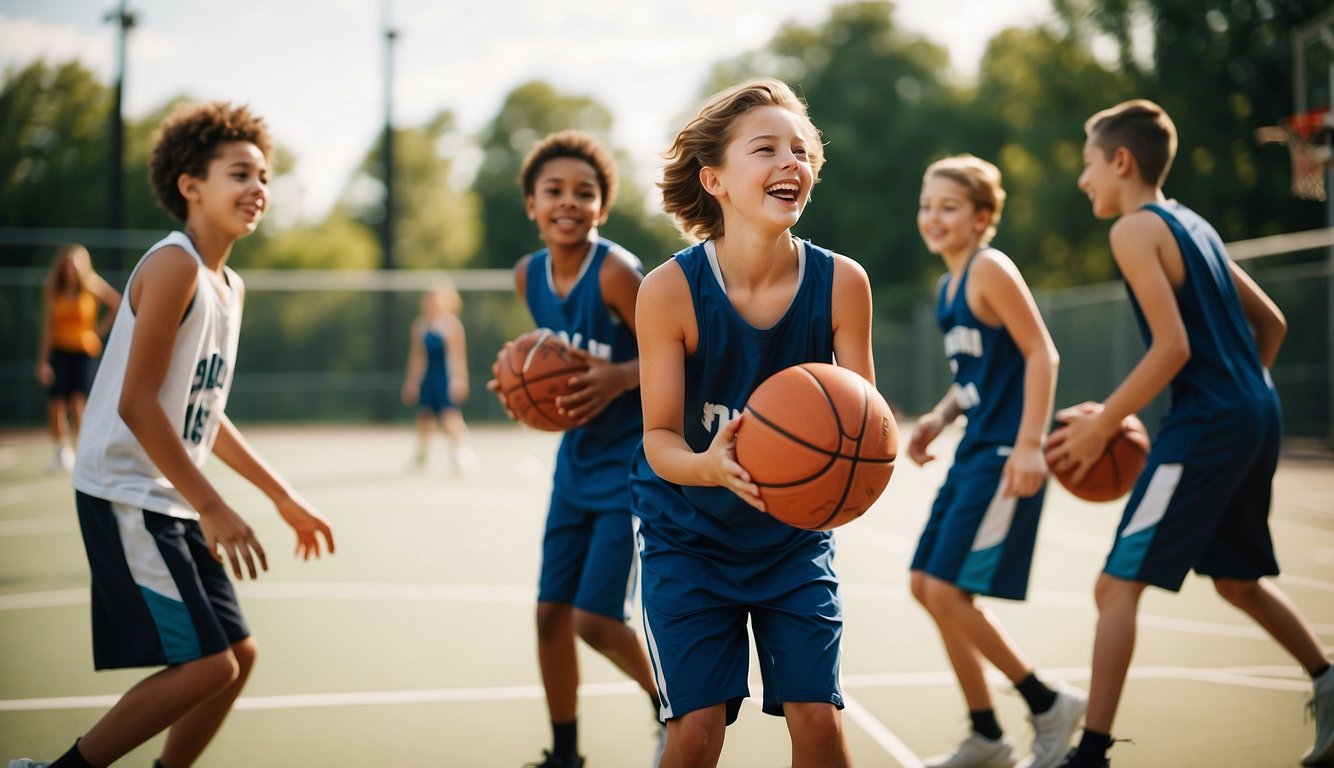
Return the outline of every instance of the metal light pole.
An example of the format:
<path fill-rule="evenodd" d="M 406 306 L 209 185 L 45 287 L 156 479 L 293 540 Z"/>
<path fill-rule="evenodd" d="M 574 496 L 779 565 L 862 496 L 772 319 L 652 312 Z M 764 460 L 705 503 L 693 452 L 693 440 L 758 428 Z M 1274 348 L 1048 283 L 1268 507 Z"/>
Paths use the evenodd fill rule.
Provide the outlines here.
<path fill-rule="evenodd" d="M 121 0 L 118 9 L 107 14 L 103 20 L 115 22 L 118 27 L 118 51 L 114 90 L 114 106 L 110 117 L 109 180 L 110 187 L 108 227 L 115 232 L 124 228 L 124 143 L 123 90 L 128 32 L 135 26 L 136 18 L 127 9 L 126 0 Z M 123 269 L 128 269 L 130 265 L 126 262 L 125 250 L 120 248 L 116 264 Z"/>
<path fill-rule="evenodd" d="M 395 268 L 394 247 L 395 200 L 394 195 L 394 152 L 392 119 L 393 87 L 393 46 L 398 33 L 392 26 L 389 0 L 385 0 L 384 9 L 385 66 L 384 71 L 384 120 L 382 140 L 382 159 L 384 194 L 381 233 L 382 258 L 381 269 L 387 271 Z M 393 316 L 394 292 L 384 291 L 381 295 L 382 344 L 380 344 L 380 369 L 385 372 L 386 381 L 392 380 L 391 372 L 395 366 L 393 351 L 396 347 L 388 342 L 396 335 Z M 397 389 L 387 386 L 378 399 L 377 417 L 381 421 L 388 421 L 396 400 Z"/>

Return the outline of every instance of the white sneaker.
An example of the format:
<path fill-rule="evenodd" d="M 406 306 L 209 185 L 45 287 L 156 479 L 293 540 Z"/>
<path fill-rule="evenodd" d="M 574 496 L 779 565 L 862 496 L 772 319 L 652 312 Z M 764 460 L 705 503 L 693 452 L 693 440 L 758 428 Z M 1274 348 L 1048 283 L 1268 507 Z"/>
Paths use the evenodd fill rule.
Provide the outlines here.
<path fill-rule="evenodd" d="M 1030 717 L 1034 732 L 1032 754 L 1020 764 L 1020 768 L 1055 768 L 1063 758 L 1069 747 L 1073 735 L 1086 710 L 1087 694 L 1078 689 L 1062 687 L 1057 689 L 1057 699 L 1047 711 Z"/>
<path fill-rule="evenodd" d="M 1334 667 L 1327 670 L 1314 681 L 1314 694 L 1308 705 L 1314 716 L 1316 723 L 1316 734 L 1314 745 L 1302 758 L 1302 766 L 1334 766 Z"/>
<path fill-rule="evenodd" d="M 1010 768 L 1016 764 L 1017 754 L 1013 740 L 1004 734 L 999 740 L 989 739 L 974 731 L 951 752 L 926 759 L 924 763 L 925 768 Z"/>
<path fill-rule="evenodd" d="M 18 758 L 9 761 L 7 768 L 48 768 L 51 763 L 46 761 L 36 761 L 26 758 Z"/>
<path fill-rule="evenodd" d="M 63 472 L 68 473 L 72 471 L 75 459 L 75 454 L 72 448 L 67 445 L 61 445 L 54 452 L 50 460 L 44 470 L 49 473 L 53 473 Z"/>

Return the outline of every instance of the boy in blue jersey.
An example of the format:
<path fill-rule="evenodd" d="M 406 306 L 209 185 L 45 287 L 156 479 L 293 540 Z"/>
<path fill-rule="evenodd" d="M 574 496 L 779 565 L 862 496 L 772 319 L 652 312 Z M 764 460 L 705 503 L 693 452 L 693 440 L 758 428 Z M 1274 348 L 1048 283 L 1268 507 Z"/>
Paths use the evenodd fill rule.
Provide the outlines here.
<path fill-rule="evenodd" d="M 1176 126 L 1158 104 L 1135 99 L 1095 114 L 1085 123 L 1084 169 L 1078 181 L 1099 218 L 1119 217 L 1110 230 L 1110 244 L 1148 348 L 1143 358 L 1102 404 L 1087 403 L 1060 411 L 1056 418 L 1071 425 L 1066 439 L 1050 444 L 1046 458 L 1057 469 L 1074 468 L 1077 483 L 1128 415 L 1141 409 L 1169 385 L 1172 400 L 1128 503 L 1094 595 L 1099 610 L 1084 736 L 1062 766 L 1106 766 L 1113 720 L 1131 660 L 1139 599 L 1147 585 L 1178 591 L 1189 569 L 1213 579 L 1218 594 L 1250 616 L 1309 672 L 1315 686 L 1316 742 L 1303 758 L 1303 765 L 1334 765 L 1334 677 L 1318 640 L 1290 600 L 1265 577 L 1279 574 L 1268 525 L 1272 478 L 1278 461 L 1281 437 L 1281 410 L 1269 373 L 1287 329 L 1284 316 L 1268 297 L 1226 254 L 1220 236 L 1198 214 L 1164 195 L 1161 188 L 1177 148 Z"/>
<path fill-rule="evenodd" d="M 637 682 L 657 707 L 656 691 L 641 639 L 626 622 L 635 575 L 634 521 L 629 508 L 629 458 L 642 433 L 635 309 L 642 272 L 638 258 L 597 234 L 614 202 L 617 178 L 613 157 L 595 138 L 579 131 L 561 131 L 539 141 L 525 158 L 520 173 L 527 214 L 547 247 L 519 260 L 514 269 L 516 293 L 524 298 L 536 325 L 556 331 L 590 367 L 586 373 L 574 377 L 577 390 L 556 403 L 580 425 L 564 434 L 558 452 L 544 539 L 537 609 L 538 655 L 553 732 L 553 745 L 538 768 L 579 768 L 585 761 L 578 755 L 576 634 Z M 488 387 L 498 392 L 494 376 Z"/>
<path fill-rule="evenodd" d="M 664 207 L 687 237 L 701 242 L 680 252 L 645 278 L 638 307 L 645 438 L 633 461 L 632 492 L 640 527 L 644 623 L 668 734 L 662 765 L 671 768 L 717 765 L 727 729 L 748 693 L 748 620 L 754 636 L 764 688 L 764 712 L 787 717 L 794 768 L 848 765 L 848 755 L 841 722 L 842 697 L 839 680 L 842 615 L 832 533 L 792 528 L 765 514 L 758 488 L 735 460 L 735 435 L 746 426 L 741 411 L 751 391 L 772 374 L 797 363 L 835 361 L 873 382 L 870 285 L 864 270 L 855 262 L 792 236 L 823 162 L 822 144 L 803 104 L 783 82 L 753 80 L 714 95 L 675 138 L 661 184 Z"/>
<path fill-rule="evenodd" d="M 912 592 L 936 623 L 969 710 L 973 731 L 950 753 L 925 761 L 927 768 L 1009 768 L 1017 762 L 1016 747 L 997 722 L 982 663 L 989 660 L 1016 686 L 1029 708 L 1034 731 L 1032 751 L 1023 768 L 1051 768 L 1062 758 L 1086 705 L 1083 692 L 1047 687 L 992 613 L 974 600 L 977 594 L 1022 601 L 1026 594 L 1047 472 L 1042 447 L 1052 410 L 1058 363 L 1057 352 L 1024 279 L 1010 258 L 990 245 L 1006 199 L 999 171 L 993 164 L 966 154 L 933 162 L 925 171 L 917 218 L 919 231 L 928 250 L 941 256 L 949 272 L 940 280 L 937 313 L 954 382 L 937 406 L 917 420 L 908 448 L 909 457 L 920 466 L 934 459 L 928 448 L 945 427 L 963 415 L 968 423 L 910 566 Z"/>

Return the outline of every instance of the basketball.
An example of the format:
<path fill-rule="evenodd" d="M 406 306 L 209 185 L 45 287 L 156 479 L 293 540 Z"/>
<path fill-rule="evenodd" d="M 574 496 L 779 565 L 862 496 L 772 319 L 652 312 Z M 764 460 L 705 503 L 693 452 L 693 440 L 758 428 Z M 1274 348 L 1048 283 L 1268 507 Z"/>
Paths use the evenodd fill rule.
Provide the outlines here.
<path fill-rule="evenodd" d="M 736 437 L 736 457 L 758 486 L 768 513 L 788 525 L 808 530 L 827 530 L 857 519 L 881 496 L 893 473 L 898 444 L 898 427 L 888 404 L 872 384 L 853 371 L 832 364 L 806 363 L 781 370 L 757 386 L 745 405 L 745 420 Z"/>
<path fill-rule="evenodd" d="M 556 407 L 556 398 L 572 393 L 567 381 L 571 376 L 587 371 L 587 365 L 572 353 L 571 348 L 551 329 L 540 328 L 523 334 L 512 342 L 499 356 L 497 380 L 509 411 L 522 423 L 543 431 L 565 431 L 575 426 L 574 422 Z"/>
<path fill-rule="evenodd" d="M 1099 459 L 1089 470 L 1082 483 L 1074 485 L 1070 472 L 1060 472 L 1053 466 L 1050 471 L 1071 494 L 1088 501 L 1103 502 L 1119 499 L 1131 489 L 1145 465 L 1150 445 L 1147 430 L 1139 418 L 1132 414 L 1123 419 L 1120 433 L 1110 440 Z M 1063 442 L 1066 427 L 1062 426 L 1053 431 L 1048 439 L 1048 451 Z"/>

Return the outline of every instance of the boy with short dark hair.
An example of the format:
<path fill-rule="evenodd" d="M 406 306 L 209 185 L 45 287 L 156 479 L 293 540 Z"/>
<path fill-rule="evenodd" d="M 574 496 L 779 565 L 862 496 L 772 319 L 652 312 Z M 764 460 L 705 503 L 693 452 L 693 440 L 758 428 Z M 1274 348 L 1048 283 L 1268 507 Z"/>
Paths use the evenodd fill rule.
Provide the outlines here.
<path fill-rule="evenodd" d="M 226 264 L 233 242 L 253 231 L 267 208 L 270 142 L 266 125 L 245 107 L 217 102 L 180 109 L 164 122 L 150 161 L 150 177 L 160 205 L 185 225 L 150 248 L 131 274 L 88 401 L 73 477 L 79 519 L 91 570 L 93 648 L 96 669 L 166 666 L 133 687 L 55 763 L 13 760 L 8 768 L 108 766 L 165 729 L 170 728 L 157 768 L 180 768 L 194 763 L 220 728 L 247 680 L 258 652 L 223 564 L 225 557 L 237 579 L 267 569 L 266 555 L 254 532 L 199 469 L 211 452 L 268 496 L 297 535 L 296 553 L 304 559 L 335 548 L 329 523 L 258 456 L 224 414 L 238 343 L 245 286 Z"/>
<path fill-rule="evenodd" d="M 1272 479 L 1279 457 L 1282 424 L 1279 403 L 1269 373 L 1287 328 L 1283 314 L 1246 273 L 1228 258 L 1218 233 L 1196 213 L 1164 195 L 1161 188 L 1177 148 L 1177 133 L 1169 116 L 1157 105 L 1140 98 L 1094 114 L 1085 124 L 1084 169 L 1077 184 L 1089 197 L 1097 218 L 1118 218 L 1110 230 L 1111 249 L 1148 348 L 1143 358 L 1102 404 L 1087 403 L 1060 411 L 1056 418 L 1070 425 L 1067 438 L 1048 447 L 1047 461 L 1062 472 L 1074 466 L 1077 484 L 1127 416 L 1143 408 L 1164 388 L 1171 387 L 1171 403 L 1125 511 L 1095 593 L 1099 613 L 1084 736 L 1061 766 L 1106 766 L 1112 723 L 1132 657 L 1140 595 L 1150 585 L 1177 592 L 1190 569 L 1213 579 L 1218 593 L 1252 618 L 1306 669 L 1315 682 L 1316 741 L 1302 765 L 1334 765 L 1334 679 L 1318 639 L 1289 599 L 1264 577 L 1279 574 L 1268 525 Z"/>

